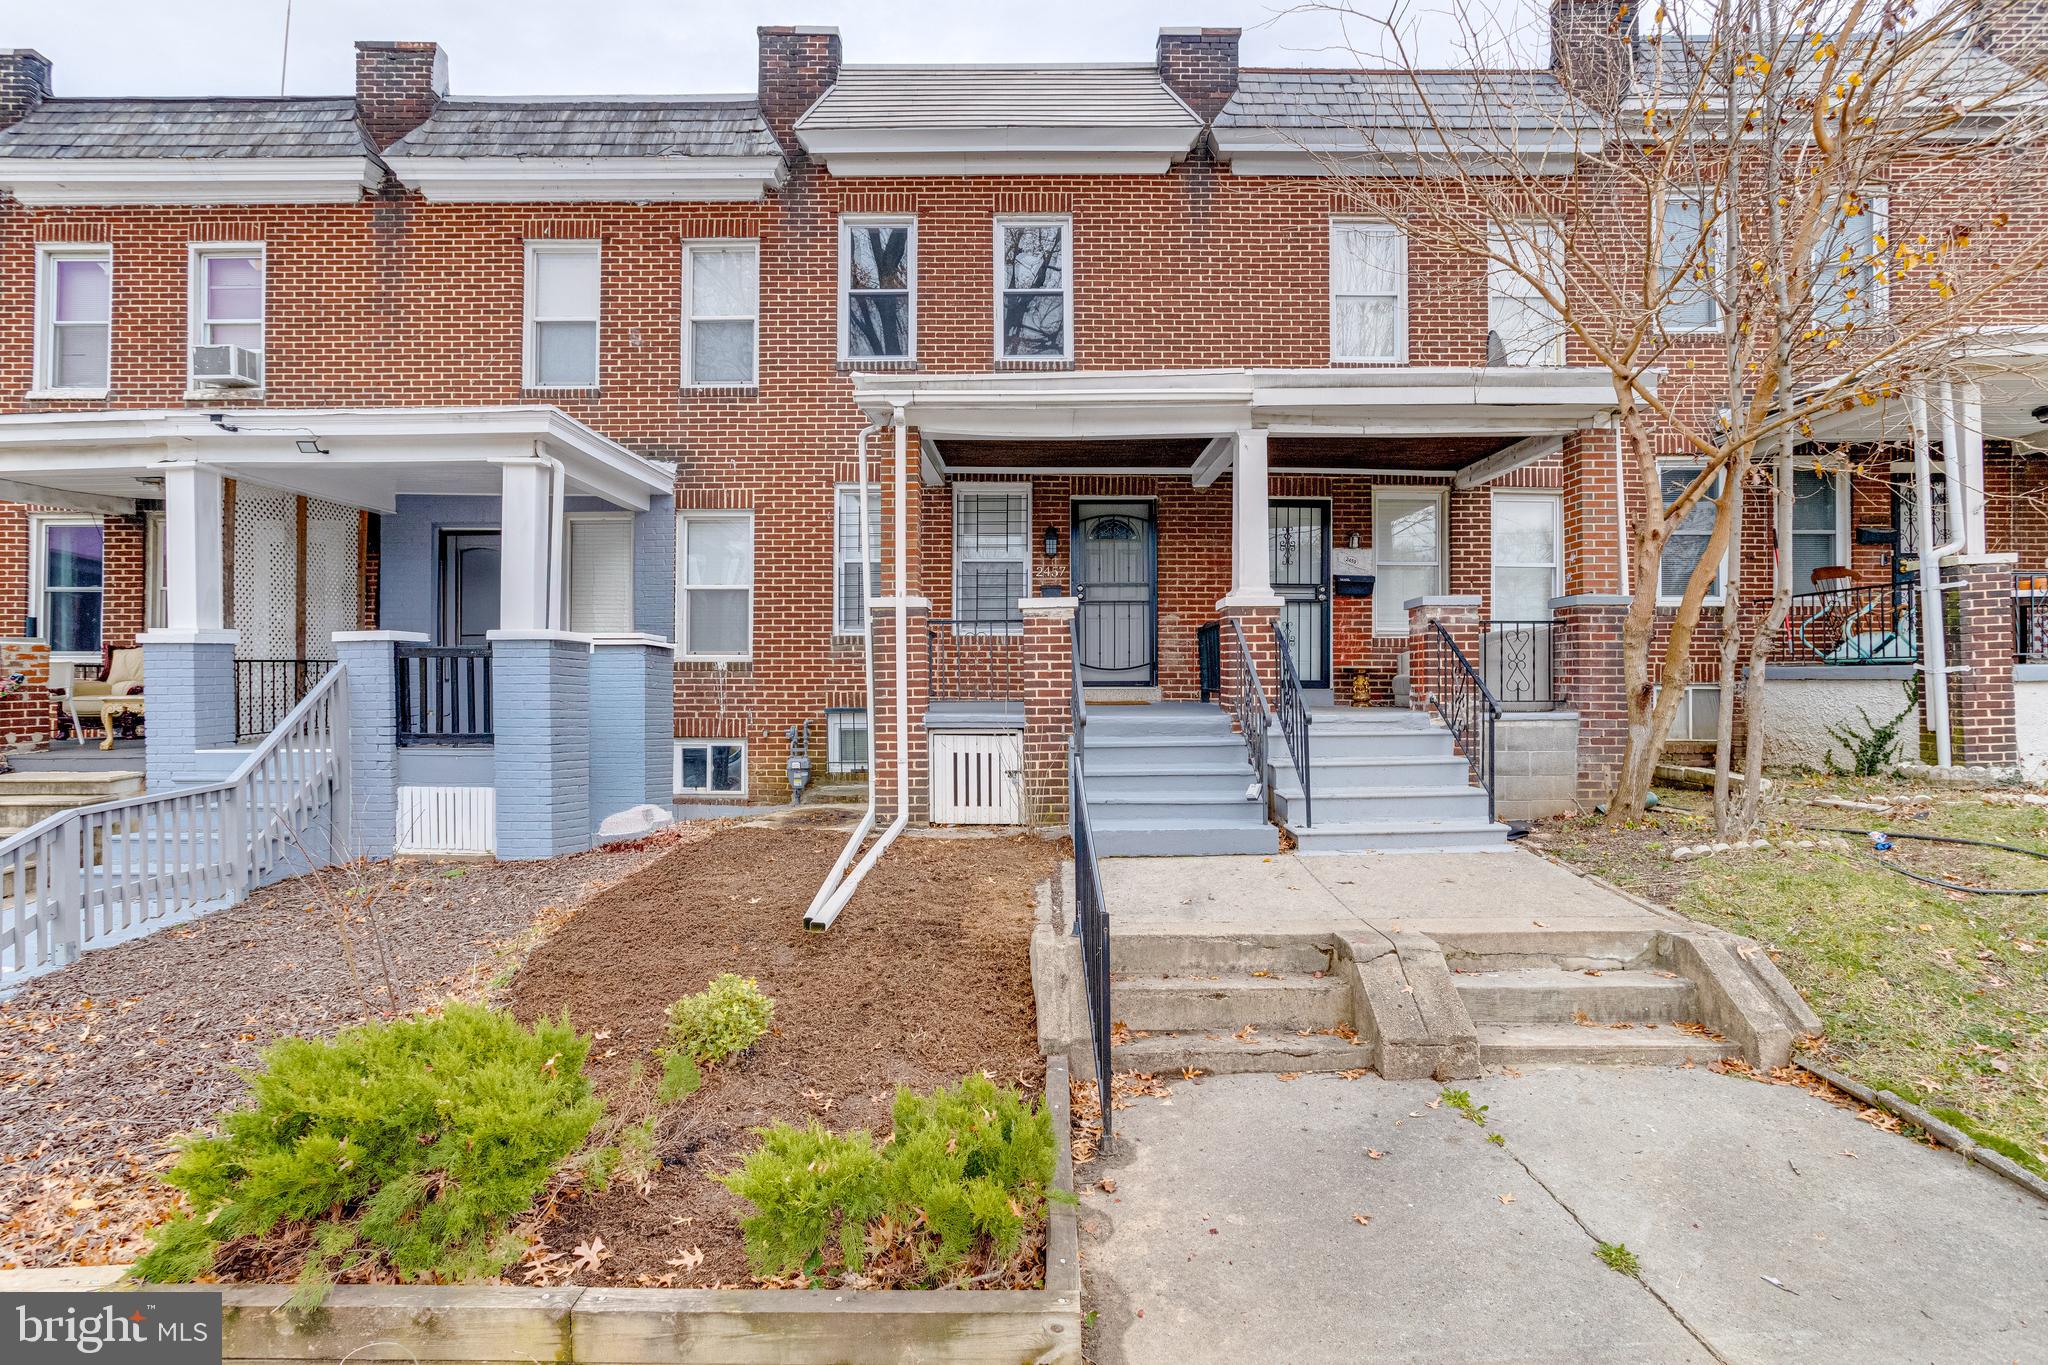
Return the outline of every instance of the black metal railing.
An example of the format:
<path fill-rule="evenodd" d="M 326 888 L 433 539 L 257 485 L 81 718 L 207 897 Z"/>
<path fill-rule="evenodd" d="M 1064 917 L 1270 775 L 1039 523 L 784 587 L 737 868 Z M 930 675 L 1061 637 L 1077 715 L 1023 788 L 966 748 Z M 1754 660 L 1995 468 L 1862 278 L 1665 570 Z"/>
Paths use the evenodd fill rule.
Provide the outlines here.
<path fill-rule="evenodd" d="M 318 680 L 336 665 L 334 661 L 290 658 L 255 658 L 234 660 L 234 699 L 237 743 L 269 735 Z"/>
<path fill-rule="evenodd" d="M 1085 691 L 1080 669 L 1080 627 L 1078 616 L 1070 617 L 1069 632 L 1069 668 L 1071 687 L 1070 703 L 1071 729 L 1074 752 L 1080 753 L 1084 751 L 1086 715 Z"/>
<path fill-rule="evenodd" d="M 998 623 L 976 623 L 936 617 L 928 620 L 926 636 L 930 700 L 934 701 L 1022 701 L 1025 697 L 1026 681 L 1023 668 L 1024 640 L 1020 627 Z"/>
<path fill-rule="evenodd" d="M 1429 704 L 1443 721 L 1470 765 L 1475 780 L 1486 791 L 1489 822 L 1495 815 L 1495 732 L 1501 709 L 1484 680 L 1439 621 L 1431 619 L 1428 638 Z"/>
<path fill-rule="evenodd" d="M 424 744 L 477 745 L 493 742 L 493 692 L 491 651 L 488 645 L 471 647 L 401 646 L 396 651 L 396 680 L 397 742 L 400 746 Z"/>
<path fill-rule="evenodd" d="M 1860 665 L 1914 663 L 1920 658 L 1915 619 L 1918 589 L 1914 582 L 1903 580 L 1876 585 L 1842 587 L 1792 595 L 1776 661 L 1792 665 Z"/>
<path fill-rule="evenodd" d="M 1197 627 L 1196 638 L 1200 698 L 1204 703 L 1214 700 L 1222 691 L 1221 672 L 1221 627 L 1219 622 L 1210 622 Z"/>
<path fill-rule="evenodd" d="M 1234 648 L 1234 674 L 1229 683 L 1229 708 L 1245 745 L 1248 763 L 1258 786 L 1263 791 L 1268 772 L 1267 744 L 1271 715 L 1248 643 L 1238 622 L 1233 617 L 1229 623 Z"/>
<path fill-rule="evenodd" d="M 2013 589 L 2014 651 L 2016 662 L 2048 662 L 2048 574 L 2035 572 L 2015 574 Z"/>
<path fill-rule="evenodd" d="M 1068 762 L 1068 799 L 1074 862 L 1075 909 L 1074 932 L 1080 943 L 1091 1030 L 1090 1040 L 1098 1090 L 1102 1141 L 1106 1144 L 1112 1136 L 1112 1037 L 1110 963 L 1110 926 L 1086 796 L 1082 734 L 1086 712 L 1076 709 Z"/>
<path fill-rule="evenodd" d="M 1481 621 L 1481 670 L 1496 700 L 1505 705 L 1555 705 L 1560 698 L 1555 681 L 1555 649 L 1560 623 L 1545 619 L 1516 620 L 1488 619 Z"/>
<path fill-rule="evenodd" d="M 1286 634 L 1275 622 L 1274 629 L 1279 661 L 1279 677 L 1277 718 L 1288 748 L 1302 793 L 1302 826 L 1311 826 L 1313 822 L 1310 750 L 1310 716 Z"/>

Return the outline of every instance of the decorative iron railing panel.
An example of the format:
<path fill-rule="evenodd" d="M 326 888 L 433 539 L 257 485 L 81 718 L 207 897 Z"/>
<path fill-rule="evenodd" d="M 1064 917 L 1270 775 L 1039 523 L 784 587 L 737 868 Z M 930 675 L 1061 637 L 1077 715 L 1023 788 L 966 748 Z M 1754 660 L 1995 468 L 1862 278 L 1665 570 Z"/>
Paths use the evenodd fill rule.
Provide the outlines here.
<path fill-rule="evenodd" d="M 1449 729 L 1470 766 L 1475 781 L 1486 791 L 1489 821 L 1495 815 L 1495 732 L 1501 709 L 1480 674 L 1439 621 L 1430 620 L 1428 641 L 1429 703 Z"/>
<path fill-rule="evenodd" d="M 1503 704 L 1555 705 L 1561 697 L 1555 679 L 1555 658 L 1561 623 L 1546 619 L 1514 620 L 1490 619 L 1481 621 L 1481 672 L 1497 701 Z"/>
<path fill-rule="evenodd" d="M 2014 636 L 2014 655 L 2017 662 L 2048 662 L 2048 574 L 2025 573 L 2015 575 L 2013 598 Z"/>
<path fill-rule="evenodd" d="M 490 646 L 436 647 L 401 645 L 396 649 L 396 679 L 397 744 L 404 746 L 425 744 L 480 745 L 493 742 L 493 678 Z"/>
<path fill-rule="evenodd" d="M 1221 672 L 1221 627 L 1219 622 L 1209 622 L 1198 627 L 1196 636 L 1200 698 L 1204 703 L 1214 700 L 1222 691 Z"/>
<path fill-rule="evenodd" d="M 1916 627 L 1918 588 L 1908 580 L 1877 585 L 1838 588 L 1792 595 L 1775 661 L 1789 665 L 1863 665 L 1917 663 L 1920 653 Z"/>
<path fill-rule="evenodd" d="M 291 658 L 255 658 L 234 660 L 236 736 L 239 743 L 269 734 L 321 677 L 335 666 L 334 661 Z"/>
<path fill-rule="evenodd" d="M 941 618 L 928 619 L 926 637 L 930 701 L 1021 701 L 1025 699 L 1024 638 L 1019 627 L 984 624 Z"/>
<path fill-rule="evenodd" d="M 1276 623 L 1274 629 L 1279 661 L 1279 694 L 1277 716 L 1302 792 L 1302 823 L 1304 827 L 1313 825 L 1312 792 L 1312 770 L 1310 756 L 1310 716 L 1285 630 Z"/>
<path fill-rule="evenodd" d="M 1254 780 L 1263 792 L 1268 772 L 1268 736 L 1272 714 L 1262 689 L 1248 643 L 1238 622 L 1232 617 L 1228 622 L 1234 651 L 1234 676 L 1230 681 L 1229 706 L 1246 748 L 1247 758 Z"/>

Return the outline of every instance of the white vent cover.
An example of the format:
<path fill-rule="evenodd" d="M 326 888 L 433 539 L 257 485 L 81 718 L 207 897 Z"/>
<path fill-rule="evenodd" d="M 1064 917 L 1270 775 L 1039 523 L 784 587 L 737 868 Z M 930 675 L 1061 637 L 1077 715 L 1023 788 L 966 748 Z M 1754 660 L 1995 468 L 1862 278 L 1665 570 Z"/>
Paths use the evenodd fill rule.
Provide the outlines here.
<path fill-rule="evenodd" d="M 416 854 L 486 854 L 495 852 L 495 789 L 488 786 L 402 786 L 397 787 L 397 821 L 395 844 L 397 852 Z"/>
<path fill-rule="evenodd" d="M 936 824 L 1016 824 L 1021 822 L 1022 735 L 1016 732 L 988 733 L 939 733 L 929 735 L 931 821 Z"/>

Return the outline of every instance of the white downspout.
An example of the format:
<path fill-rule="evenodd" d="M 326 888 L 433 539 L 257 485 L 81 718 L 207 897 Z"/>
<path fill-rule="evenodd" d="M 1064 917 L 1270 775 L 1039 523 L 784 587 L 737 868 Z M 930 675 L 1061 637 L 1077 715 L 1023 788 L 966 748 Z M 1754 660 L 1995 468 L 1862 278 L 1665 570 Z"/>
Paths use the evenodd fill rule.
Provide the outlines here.
<path fill-rule="evenodd" d="M 1946 768 L 1952 764 L 1947 665 L 1940 561 L 1958 550 L 1960 541 L 1933 544 L 1931 437 L 1924 389 L 1917 387 L 1909 393 L 1908 406 L 1912 422 L 1919 579 L 1921 653 L 1928 723 L 1935 736 L 1936 766 Z M 1955 456 L 1955 423 L 1950 385 L 1945 380 L 1941 388 L 1945 473 L 1951 517 L 1951 536 L 1960 527 L 1958 474 Z"/>
<path fill-rule="evenodd" d="M 1617 414 L 1609 420 L 1614 439 L 1614 464 L 1617 480 L 1617 537 L 1620 571 L 1619 576 L 1620 594 L 1625 597 L 1631 595 L 1631 555 L 1627 517 L 1628 500 L 1625 495 L 1625 464 L 1621 428 Z"/>
<path fill-rule="evenodd" d="M 551 468 L 550 525 L 548 592 L 546 606 L 546 625 L 549 630 L 563 630 L 566 622 L 563 591 L 566 482 L 566 468 L 559 459 L 542 453 L 536 441 L 535 454 Z"/>
<path fill-rule="evenodd" d="M 873 828 L 875 820 L 874 738 L 876 734 L 871 630 L 867 633 L 865 651 L 870 744 L 869 805 L 866 813 L 805 914 L 805 928 L 827 929 L 856 892 L 860 883 L 907 824 L 910 805 L 907 680 L 909 664 L 907 633 L 908 607 L 907 547 L 907 428 L 901 407 L 894 408 L 891 421 L 895 434 L 895 595 L 895 704 L 894 755 L 897 774 L 896 814 L 890 825 L 849 874 L 845 865 Z M 863 581 L 872 599 L 872 560 L 868 551 L 867 472 L 867 440 L 880 427 L 870 424 L 860 435 L 860 535 Z"/>

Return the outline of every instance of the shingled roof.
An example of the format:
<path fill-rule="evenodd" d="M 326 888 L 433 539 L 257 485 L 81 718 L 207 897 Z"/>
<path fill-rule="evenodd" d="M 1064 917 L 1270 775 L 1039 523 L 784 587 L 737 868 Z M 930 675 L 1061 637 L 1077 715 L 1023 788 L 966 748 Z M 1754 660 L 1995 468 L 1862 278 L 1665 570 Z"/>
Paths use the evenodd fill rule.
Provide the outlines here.
<path fill-rule="evenodd" d="M 1241 74 L 1239 88 L 1214 121 L 1219 128 L 1317 129 L 1428 129 L 1431 118 L 1451 129 L 1551 128 L 1589 121 L 1589 116 L 1549 71 L 1336 71 L 1245 69 Z"/>
<path fill-rule="evenodd" d="M 799 132 L 895 129 L 978 129 L 1112 126 L 1193 129 L 1200 125 L 1196 116 L 1166 85 L 1152 65 L 1021 65 L 845 66 L 836 84 L 796 121 Z"/>
<path fill-rule="evenodd" d="M 695 99 L 447 100 L 422 124 L 387 150 L 394 157 L 516 158 L 750 157 L 776 155 L 779 149 L 756 102 L 751 96 L 727 99 Z"/>
<path fill-rule="evenodd" d="M 374 157 L 375 151 L 358 120 L 353 98 L 208 98 L 70 98 L 45 100 L 0 135 L 0 158 L 79 160 Z"/>

